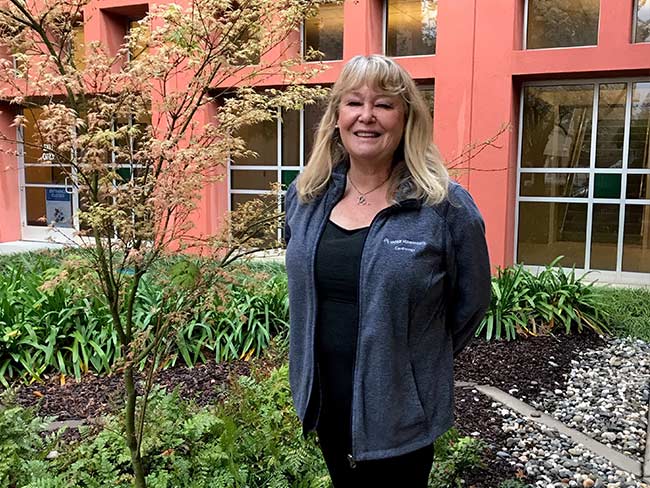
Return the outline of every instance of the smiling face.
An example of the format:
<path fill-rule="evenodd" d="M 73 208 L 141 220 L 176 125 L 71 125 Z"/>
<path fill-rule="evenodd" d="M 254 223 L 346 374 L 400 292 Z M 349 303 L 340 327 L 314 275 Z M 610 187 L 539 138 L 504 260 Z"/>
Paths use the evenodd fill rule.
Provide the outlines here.
<path fill-rule="evenodd" d="M 390 164 L 404 133 L 406 114 L 404 103 L 400 96 L 385 94 L 365 85 L 342 95 L 339 106 L 337 123 L 339 128 L 342 143 L 349 154 L 352 164 L 360 163 L 377 165 Z"/>

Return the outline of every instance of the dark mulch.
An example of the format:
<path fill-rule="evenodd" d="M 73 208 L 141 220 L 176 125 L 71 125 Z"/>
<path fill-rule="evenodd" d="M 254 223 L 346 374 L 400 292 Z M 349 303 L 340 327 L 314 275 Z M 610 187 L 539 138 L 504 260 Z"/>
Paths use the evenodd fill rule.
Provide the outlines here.
<path fill-rule="evenodd" d="M 39 413 L 43 416 L 55 416 L 59 420 L 73 420 L 97 417 L 107 413 L 119 411 L 123 403 L 123 377 L 116 374 L 109 376 L 97 376 L 88 374 L 79 382 L 70 379 L 62 386 L 58 376 L 49 378 L 43 383 L 20 387 L 17 391 L 16 398 L 17 403 L 25 407 L 38 405 Z M 212 404 L 221 400 L 232 378 L 250 374 L 250 362 L 234 361 L 227 363 L 219 363 L 211 362 L 191 368 L 180 366 L 161 371 L 156 375 L 155 383 L 169 392 L 177 389 L 181 398 L 194 400 L 200 406 Z"/>
<path fill-rule="evenodd" d="M 497 387 L 524 401 L 540 398 L 540 391 L 547 390 L 561 389 L 571 368 L 571 360 L 575 359 L 578 353 L 584 350 L 600 348 L 604 345 L 604 340 L 595 334 L 587 332 L 579 335 L 540 336 L 508 342 L 496 342 L 474 341 L 455 359 L 455 381 L 471 382 L 481 385 L 488 385 Z"/>
<path fill-rule="evenodd" d="M 563 389 L 566 377 L 571 367 L 570 363 L 580 351 L 601 347 L 605 342 L 594 334 L 586 333 L 574 336 L 536 337 L 510 342 L 494 342 L 474 341 L 455 361 L 455 380 L 495 386 L 525 401 L 538 398 L 542 390 Z M 17 390 L 16 399 L 23 406 L 38 405 L 39 413 L 44 416 L 56 416 L 60 420 L 90 418 L 119 409 L 123 379 L 118 375 L 99 377 L 88 375 L 80 382 L 69 381 L 61 387 L 58 377 L 51 378 L 44 383 L 21 387 Z M 484 467 L 467 474 L 468 485 L 477 488 L 497 488 L 500 482 L 515 477 L 514 469 L 495 455 L 500 446 L 505 445 L 507 435 L 501 431 L 501 417 L 492 406 L 492 400 L 469 388 L 456 388 L 456 420 L 459 431 L 464 435 L 471 435 L 477 432 L 488 447 L 483 455 Z M 242 360 L 229 363 L 217 364 L 213 362 L 193 368 L 177 367 L 166 370 L 157 375 L 156 382 L 169 391 L 178 388 L 182 398 L 193 399 L 201 406 L 220 401 L 227 392 L 229 382 L 238 376 L 250 374 L 251 364 Z M 274 364 L 266 362 L 262 367 L 267 369 Z"/>

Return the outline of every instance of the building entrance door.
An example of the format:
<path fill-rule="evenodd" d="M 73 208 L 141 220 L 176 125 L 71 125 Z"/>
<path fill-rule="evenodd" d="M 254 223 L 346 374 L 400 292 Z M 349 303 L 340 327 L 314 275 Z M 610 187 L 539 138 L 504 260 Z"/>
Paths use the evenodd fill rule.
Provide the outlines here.
<path fill-rule="evenodd" d="M 73 239 L 73 234 L 78 227 L 77 214 L 79 202 L 75 181 L 74 167 L 62 163 L 54 152 L 48 150 L 48 144 L 42 141 L 38 127 L 39 109 L 25 110 L 25 125 L 18 135 L 18 154 L 20 170 L 21 214 L 22 240 L 69 242 Z"/>

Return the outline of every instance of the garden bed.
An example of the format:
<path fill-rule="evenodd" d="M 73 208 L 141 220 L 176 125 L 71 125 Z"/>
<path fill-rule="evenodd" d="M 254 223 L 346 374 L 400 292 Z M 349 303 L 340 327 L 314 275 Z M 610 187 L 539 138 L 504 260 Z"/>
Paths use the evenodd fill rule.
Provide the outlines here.
<path fill-rule="evenodd" d="M 549 337 L 533 337 L 511 342 L 493 342 L 475 341 L 455 360 L 456 381 L 493 385 L 525 401 L 540 399 L 540 391 L 562 389 L 571 367 L 571 361 L 582 351 L 601 347 L 604 341 L 594 334 L 585 333 L 580 335 Z M 57 416 L 59 420 L 84 419 L 116 411 L 121 387 L 121 378 L 115 375 L 101 377 L 86 375 L 81 382 L 69 381 L 61 386 L 59 377 L 51 377 L 44 383 L 19 387 L 15 398 L 23 406 L 38 406 L 40 416 Z M 460 434 L 480 438 L 488 445 L 483 457 L 485 466 L 467 475 L 468 486 L 479 488 L 496 488 L 501 481 L 513 478 L 517 472 L 508 463 L 497 457 L 496 453 L 509 436 L 501 430 L 502 419 L 491 400 L 471 388 L 456 388 L 456 421 Z M 192 399 L 202 406 L 220 401 L 227 392 L 228 384 L 237 376 L 250 374 L 252 364 L 243 360 L 226 363 L 208 363 L 191 369 L 183 366 L 168 369 L 157 374 L 156 383 L 169 391 L 178 388 L 181 398 Z M 267 359 L 254 363 L 267 368 L 271 365 Z"/>

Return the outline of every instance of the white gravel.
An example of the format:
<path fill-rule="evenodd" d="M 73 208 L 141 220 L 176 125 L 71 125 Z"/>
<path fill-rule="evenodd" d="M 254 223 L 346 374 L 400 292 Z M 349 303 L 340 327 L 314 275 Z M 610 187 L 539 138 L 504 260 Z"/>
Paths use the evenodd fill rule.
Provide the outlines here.
<path fill-rule="evenodd" d="M 572 362 L 572 369 L 567 380 L 567 389 L 557 389 L 553 391 L 543 391 L 541 401 L 530 402 L 534 407 L 544 411 L 555 418 L 606 445 L 640 461 L 644 458 L 648 412 L 648 402 L 650 394 L 650 345 L 640 340 L 622 339 L 611 339 L 605 348 L 583 351 Z"/>
<path fill-rule="evenodd" d="M 596 456 L 581 445 L 575 443 L 568 437 L 540 424 L 520 417 L 515 413 L 497 403 L 492 403 L 503 418 L 502 429 L 509 434 L 506 445 L 496 454 L 513 466 L 523 477 L 522 481 L 535 488 L 563 488 L 567 487 L 590 488 L 647 488 L 649 487 L 633 475 L 618 469 L 605 459 Z"/>

